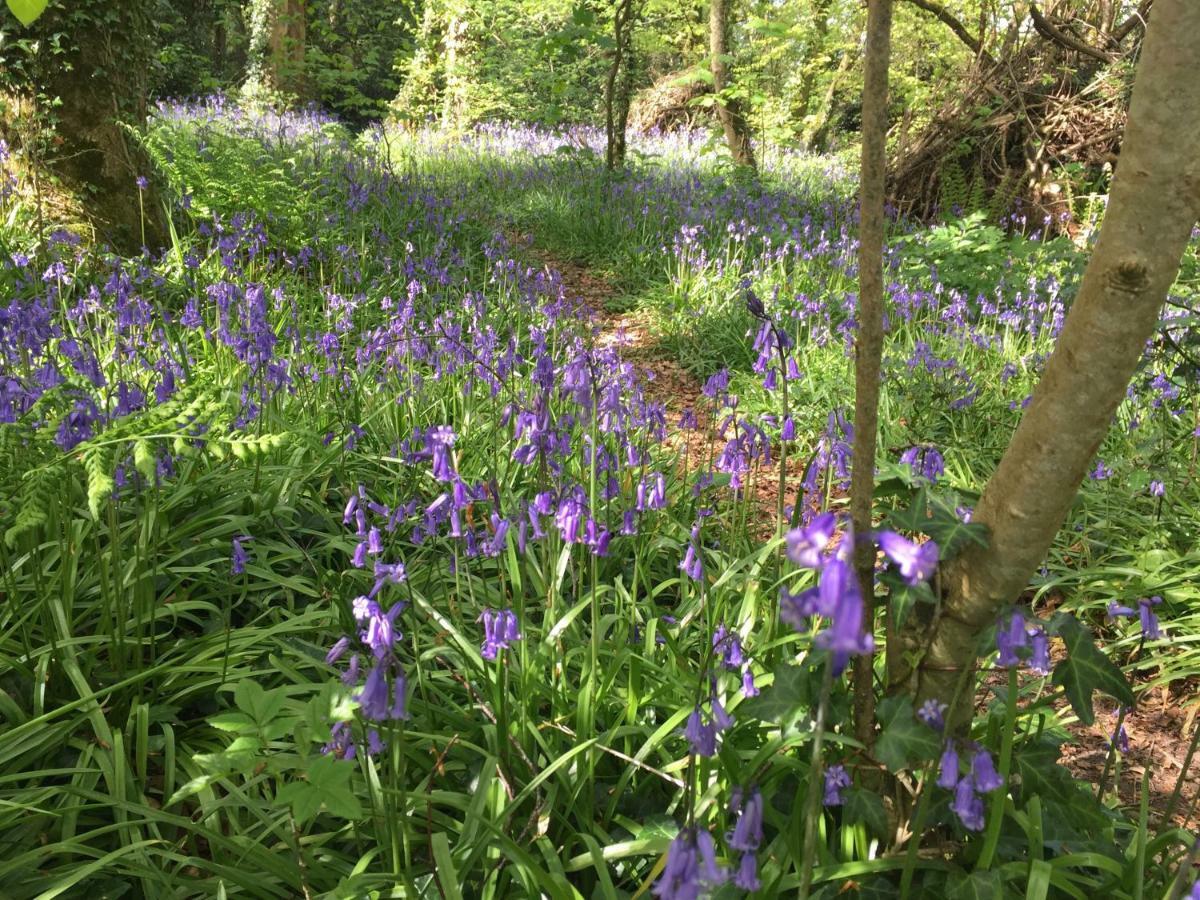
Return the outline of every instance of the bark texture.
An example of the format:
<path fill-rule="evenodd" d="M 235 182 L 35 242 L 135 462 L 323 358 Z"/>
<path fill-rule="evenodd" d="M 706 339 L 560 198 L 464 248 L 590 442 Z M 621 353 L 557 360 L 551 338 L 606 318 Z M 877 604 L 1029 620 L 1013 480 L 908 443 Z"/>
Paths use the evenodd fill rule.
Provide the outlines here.
<path fill-rule="evenodd" d="M 619 0 L 614 10 L 613 30 L 614 46 L 605 85 L 606 143 L 606 169 L 611 170 L 624 166 L 626 151 L 626 133 L 629 114 L 632 80 L 631 67 L 633 63 L 631 41 L 633 23 L 636 13 L 634 0 Z"/>
<path fill-rule="evenodd" d="M 1147 341 L 1154 334 L 1167 291 L 1178 273 L 1181 258 L 1200 211 L 1200 81 L 1195 74 L 1200 55 L 1200 4 L 1192 0 L 1157 0 L 1142 51 L 1122 151 L 1101 233 L 1074 303 L 1030 405 L 978 504 L 974 519 L 990 529 L 989 547 L 972 549 L 943 568 L 941 610 L 931 621 L 910 616 L 902 649 L 916 652 L 919 662 L 898 652 L 888 674 L 892 691 L 913 692 L 919 701 L 932 696 L 950 700 L 959 677 L 974 665 L 977 637 L 1007 605 L 1016 602 L 1054 539 L 1131 379 Z"/>
<path fill-rule="evenodd" d="M 884 202 L 886 171 L 887 112 L 892 0 L 870 0 L 865 51 L 860 192 L 859 285 L 855 347 L 855 397 L 853 463 L 851 483 L 851 516 L 858 541 L 855 548 L 855 568 L 864 603 L 865 621 L 870 629 L 874 620 L 875 551 L 871 536 L 883 332 L 882 315 L 884 281 L 883 258 L 885 231 Z M 865 744 L 873 743 L 875 710 L 874 664 L 872 655 L 856 657 L 853 680 L 856 737 Z"/>
<path fill-rule="evenodd" d="M 710 0 L 710 17 L 709 26 L 711 69 L 717 101 L 716 108 L 732 157 L 737 165 L 757 169 L 750 140 L 749 129 L 739 101 L 726 95 L 730 82 L 728 59 L 729 9 L 727 0 Z"/>

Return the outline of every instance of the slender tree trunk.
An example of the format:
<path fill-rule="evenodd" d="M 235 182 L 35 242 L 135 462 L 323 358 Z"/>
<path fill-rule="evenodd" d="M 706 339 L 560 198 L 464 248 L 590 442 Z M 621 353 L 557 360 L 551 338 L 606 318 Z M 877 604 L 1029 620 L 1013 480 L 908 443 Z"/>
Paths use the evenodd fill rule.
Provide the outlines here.
<path fill-rule="evenodd" d="M 625 99 L 625 110 L 623 116 L 620 108 L 621 102 L 620 93 L 622 74 L 628 64 L 626 60 L 633 0 L 618 0 L 613 13 L 613 53 L 605 82 L 606 150 L 605 165 L 611 171 L 624 165 L 625 149 L 625 127 L 628 115 L 628 98 Z"/>
<path fill-rule="evenodd" d="M 974 666 L 977 638 L 1006 605 L 1017 602 L 1035 568 L 1045 556 L 1110 425 L 1148 341 L 1155 332 L 1163 304 L 1200 211 L 1200 81 L 1194 74 L 1200 55 L 1200 4 L 1192 0 L 1157 0 L 1142 51 L 1122 151 L 1102 229 L 1077 296 L 1030 405 L 979 502 L 973 518 L 990 530 L 988 547 L 973 548 L 943 567 L 941 610 L 931 618 L 910 614 L 899 650 L 916 654 L 915 668 L 906 653 L 897 651 L 888 677 L 892 691 L 913 692 L 919 701 L 932 696 L 950 700 L 959 677 Z M 970 691 L 961 706 L 969 707 Z"/>
<path fill-rule="evenodd" d="M 807 126 L 801 141 L 803 148 L 817 152 L 824 152 L 827 143 L 830 118 L 836 92 L 844 76 L 850 71 L 855 57 L 854 53 L 849 51 L 844 53 L 827 87 L 820 106 Z"/>
<path fill-rule="evenodd" d="M 710 0 L 709 36 L 713 87 L 717 100 L 717 112 L 732 156 L 736 165 L 756 168 L 748 127 L 739 101 L 733 97 L 726 96 L 725 92 L 729 89 L 728 48 L 728 0 Z"/>
<path fill-rule="evenodd" d="M 869 0 L 864 76 L 861 173 L 860 181 L 859 284 L 855 346 L 855 399 L 853 464 L 851 476 L 851 514 L 856 538 L 854 563 L 864 605 L 864 621 L 869 629 L 874 621 L 875 550 L 871 537 L 883 330 L 884 252 L 887 112 L 892 0 Z M 856 737 L 868 746 L 873 742 L 875 712 L 874 659 L 868 655 L 855 658 L 853 686 Z"/>
<path fill-rule="evenodd" d="M 796 97 L 791 106 L 791 115 L 799 120 L 799 131 L 801 135 L 807 131 L 807 119 L 816 89 L 817 78 L 820 71 L 829 69 L 831 61 L 827 59 L 828 21 L 831 0 L 816 0 L 813 11 L 813 37 L 808 52 Z"/>

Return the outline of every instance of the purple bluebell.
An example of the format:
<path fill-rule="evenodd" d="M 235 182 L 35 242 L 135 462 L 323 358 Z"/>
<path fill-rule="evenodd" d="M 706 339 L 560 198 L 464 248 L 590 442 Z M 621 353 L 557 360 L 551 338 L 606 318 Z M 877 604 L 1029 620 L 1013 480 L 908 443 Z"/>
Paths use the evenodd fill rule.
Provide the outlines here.
<path fill-rule="evenodd" d="M 1028 648 L 1029 638 L 1023 616 L 1018 612 L 1014 612 L 1006 620 L 1002 619 L 997 630 L 996 641 L 998 652 L 997 665 L 1003 667 L 1015 667 L 1021 665 L 1021 658 L 1017 651 Z"/>
<path fill-rule="evenodd" d="M 955 793 L 951 808 L 966 829 L 973 831 L 982 831 L 985 824 L 983 800 L 976 791 L 971 775 L 967 775 L 960 780 L 955 788 Z"/>
<path fill-rule="evenodd" d="M 760 791 L 756 788 L 745 794 L 739 791 L 734 798 L 735 802 L 731 804 L 732 811 L 737 815 L 735 827 L 726 836 L 726 842 L 730 848 L 744 852 L 757 850 L 764 839 L 762 824 L 763 812 L 763 799 Z"/>
<path fill-rule="evenodd" d="M 934 731 L 942 731 L 945 726 L 944 715 L 948 709 L 948 705 L 933 698 L 924 701 L 916 712 L 917 719 Z"/>
<path fill-rule="evenodd" d="M 911 585 L 915 585 L 929 579 L 937 569 L 939 557 L 939 549 L 937 544 L 931 540 L 920 544 L 910 541 L 894 532 L 883 531 L 875 535 L 880 547 L 886 555 L 897 567 L 905 581 Z"/>
<path fill-rule="evenodd" d="M 824 795 L 823 802 L 825 806 L 840 806 L 845 802 L 841 792 L 851 785 L 851 780 L 843 765 L 838 764 L 827 767 L 824 773 Z"/>
<path fill-rule="evenodd" d="M 489 661 L 497 659 L 501 651 L 507 649 L 521 637 L 516 615 L 511 609 L 495 610 L 489 608 L 484 610 L 480 617 L 484 627 L 484 639 L 480 653 L 482 658 Z"/>
<path fill-rule="evenodd" d="M 836 528 L 836 515 L 830 511 L 816 516 L 809 525 L 789 531 L 786 536 L 787 554 L 788 558 L 797 565 L 813 569 L 820 568 L 823 563 L 823 553 L 832 539 Z"/>
<path fill-rule="evenodd" d="M 971 773 L 976 790 L 985 793 L 995 790 L 1003 786 L 1003 780 L 995 770 L 994 763 L 991 756 L 986 749 L 980 748 L 973 753 L 971 765 Z"/>
<path fill-rule="evenodd" d="M 761 882 L 758 875 L 758 864 L 756 852 L 745 852 L 741 856 L 737 870 L 734 875 L 733 882 L 737 888 L 750 892 L 761 890 Z"/>
<path fill-rule="evenodd" d="M 239 575 L 244 574 L 248 559 L 248 555 L 243 546 L 243 542 L 250 539 L 246 536 L 232 538 L 231 565 L 232 575 Z"/>
<path fill-rule="evenodd" d="M 936 782 L 938 786 L 951 791 L 957 786 L 959 778 L 959 756 L 952 740 L 947 740 L 939 763 L 938 776 Z"/>
<path fill-rule="evenodd" d="M 704 757 L 711 757 L 715 755 L 717 730 L 714 726 L 703 714 L 699 706 L 696 706 L 688 717 L 685 725 L 684 736 L 688 741 L 693 754 Z"/>

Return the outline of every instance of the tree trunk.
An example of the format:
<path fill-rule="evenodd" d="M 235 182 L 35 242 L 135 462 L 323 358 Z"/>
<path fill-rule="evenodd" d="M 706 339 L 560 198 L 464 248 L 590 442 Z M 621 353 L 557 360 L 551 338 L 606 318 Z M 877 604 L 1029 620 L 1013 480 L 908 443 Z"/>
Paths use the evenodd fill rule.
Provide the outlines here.
<path fill-rule="evenodd" d="M 624 166 L 626 151 L 626 136 L 633 81 L 632 33 L 635 20 L 639 12 L 634 0 L 619 0 L 614 8 L 613 35 L 614 41 L 613 54 L 606 78 L 604 97 L 606 120 L 606 168 L 610 171 Z"/>
<path fill-rule="evenodd" d="M 304 64 L 306 36 L 306 13 L 304 0 L 252 0 L 249 25 L 250 43 L 246 88 L 251 95 L 263 90 L 279 92 L 301 98 L 306 95 Z"/>
<path fill-rule="evenodd" d="M 305 66 L 304 68 L 307 30 L 305 0 L 280 0 L 278 13 L 275 19 L 271 42 L 271 52 L 276 90 L 302 99 L 307 98 Z"/>
<path fill-rule="evenodd" d="M 709 27 L 711 66 L 714 92 L 717 100 L 717 111 L 732 157 L 737 165 L 756 169 L 751 143 L 748 126 L 737 98 L 726 95 L 729 89 L 728 50 L 728 0 L 710 0 L 710 16 Z"/>
<path fill-rule="evenodd" d="M 884 251 L 887 112 L 892 0 L 869 0 L 864 72 L 861 173 L 860 181 L 859 290 L 855 344 L 855 399 L 853 461 L 851 477 L 851 516 L 857 540 L 854 561 L 864 605 L 864 619 L 869 629 L 874 620 L 875 547 L 871 537 L 883 330 Z M 874 659 L 869 654 L 855 658 L 853 686 L 856 737 L 868 747 L 873 741 L 875 712 Z"/>
<path fill-rule="evenodd" d="M 1194 73 L 1200 54 L 1200 4 L 1192 0 L 1159 0 L 1149 25 L 1136 78 L 1123 148 L 1101 232 L 1076 298 L 1031 403 L 980 500 L 974 518 L 991 532 L 987 548 L 972 548 L 943 568 L 941 611 L 931 617 L 911 614 L 898 651 L 915 651 L 919 662 L 897 651 L 888 675 L 892 691 L 913 692 L 918 701 L 931 697 L 951 699 L 958 678 L 973 668 L 978 637 L 1006 605 L 1016 602 L 1061 525 L 1152 335 L 1200 210 L 1200 83 Z M 962 705 L 969 709 L 972 692 L 966 691 Z"/>
<path fill-rule="evenodd" d="M 135 179 L 152 175 L 149 162 L 123 126 L 144 127 L 147 114 L 147 77 L 154 54 L 151 0 L 114 0 L 104 6 L 93 4 L 86 27 L 81 26 L 72 5 L 55 3 L 23 36 L 36 41 L 21 83 L 10 85 L 22 109 L 32 110 L 34 131 L 53 124 L 53 146 L 47 147 L 43 137 L 32 132 L 24 150 L 40 180 L 42 166 L 59 180 L 68 193 L 83 201 L 82 211 L 94 229 L 97 238 L 124 252 L 136 252 L 145 244 L 158 247 L 164 236 L 160 202 L 152 185 L 140 192 Z M 4 90 L 6 78 L 0 72 L 0 90 Z"/>
<path fill-rule="evenodd" d="M 820 71 L 829 69 L 831 61 L 827 59 L 827 45 L 829 26 L 828 19 L 831 0 L 816 0 L 813 12 L 813 38 L 807 53 L 797 95 L 791 105 L 791 115 L 799 120 L 800 126 L 799 131 L 802 135 L 807 129 L 807 121 L 812 100 L 816 90 L 817 76 Z"/>

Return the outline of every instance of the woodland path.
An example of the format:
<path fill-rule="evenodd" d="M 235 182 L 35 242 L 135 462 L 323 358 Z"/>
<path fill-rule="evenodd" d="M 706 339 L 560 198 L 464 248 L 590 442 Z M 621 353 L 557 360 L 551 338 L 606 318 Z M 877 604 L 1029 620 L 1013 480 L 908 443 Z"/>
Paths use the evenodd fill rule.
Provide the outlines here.
<path fill-rule="evenodd" d="M 534 260 L 559 276 L 568 296 L 580 298 L 596 315 L 598 345 L 615 347 L 639 371 L 647 398 L 663 404 L 667 414 L 666 444 L 678 452 L 686 472 L 709 466 L 721 439 L 702 393 L 702 382 L 667 353 L 652 332 L 646 314 L 638 309 L 617 313 L 610 308 L 620 292 L 607 278 L 588 266 L 559 257 L 537 246 L 529 236 L 518 236 L 515 242 Z M 1123 724 L 1131 745 L 1128 753 L 1109 762 L 1108 785 L 1115 785 L 1122 805 L 1135 809 L 1139 806 L 1143 778 L 1148 769 L 1150 817 L 1161 822 L 1170 806 L 1172 795 L 1188 757 L 1192 734 L 1200 727 L 1200 704 L 1193 702 L 1196 695 L 1178 685 L 1142 692 L 1139 706 L 1126 714 Z M 1060 762 L 1078 779 L 1094 787 L 1102 781 L 1117 720 L 1117 709 L 1111 698 L 1096 695 L 1096 721 L 1090 727 L 1077 722 L 1071 728 L 1072 740 L 1063 745 Z M 767 466 L 760 467 L 749 487 L 761 521 L 760 538 L 773 536 L 778 494 L 778 459 Z M 1200 752 L 1195 751 L 1171 818 L 1174 825 L 1195 830 L 1200 827 Z M 786 503 L 798 496 L 804 458 L 794 453 L 788 460 Z M 702 429 L 690 432 L 679 428 L 680 417 L 689 409 L 696 413 Z M 1003 688 L 1003 682 L 988 680 L 984 687 Z"/>

